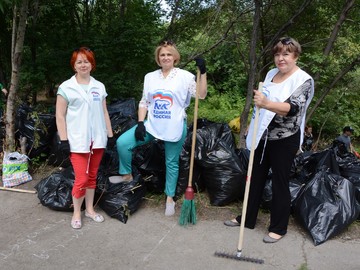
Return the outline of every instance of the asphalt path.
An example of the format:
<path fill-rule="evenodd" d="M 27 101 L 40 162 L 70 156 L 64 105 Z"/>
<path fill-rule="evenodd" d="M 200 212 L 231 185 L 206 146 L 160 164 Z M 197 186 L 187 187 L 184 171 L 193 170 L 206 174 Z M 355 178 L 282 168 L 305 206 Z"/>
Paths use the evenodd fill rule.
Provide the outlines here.
<path fill-rule="evenodd" d="M 267 230 L 261 224 L 253 230 L 245 229 L 243 251 L 241 256 L 264 260 L 263 265 L 214 256 L 215 251 L 235 256 L 239 237 L 239 227 L 232 228 L 224 226 L 221 218 L 214 217 L 210 220 L 198 220 L 198 224 L 185 227 L 178 225 L 179 205 L 174 217 L 165 217 L 162 207 L 154 207 L 144 203 L 128 220 L 126 224 L 108 216 L 98 208 L 105 217 L 105 222 L 99 224 L 83 216 L 83 228 L 77 231 L 70 227 L 71 212 L 55 212 L 40 204 L 36 194 L 0 191 L 0 211 L 1 215 L 0 236 L 0 269 L 4 270 L 17 269 L 117 269 L 186 270 L 209 269 L 224 270 L 228 269 L 275 270 L 360 270 L 360 240 L 336 238 L 331 239 L 316 247 L 308 234 L 303 231 L 290 228 L 286 236 L 280 241 L 274 244 L 266 244 L 261 241 Z"/>

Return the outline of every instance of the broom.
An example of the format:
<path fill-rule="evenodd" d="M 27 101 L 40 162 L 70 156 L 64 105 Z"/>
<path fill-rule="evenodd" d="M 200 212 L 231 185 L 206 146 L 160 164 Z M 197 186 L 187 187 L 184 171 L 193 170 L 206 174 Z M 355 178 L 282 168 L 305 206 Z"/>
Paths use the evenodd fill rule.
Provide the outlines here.
<path fill-rule="evenodd" d="M 233 259 L 261 264 L 264 263 L 264 260 L 242 256 L 243 243 L 244 237 L 244 231 L 246 216 L 248 200 L 252 171 L 253 163 L 255 148 L 257 131 L 258 127 L 259 109 L 260 108 L 256 107 L 254 122 L 252 138 L 251 145 L 249 161 L 248 165 L 244 197 L 242 209 L 242 214 L 240 228 L 238 246 L 236 255 L 225 253 L 219 252 L 215 252 L 215 256 L 228 258 Z M 258 88 L 259 91 L 262 91 L 264 83 L 260 82 Z"/>
<path fill-rule="evenodd" d="M 196 209 L 194 199 L 194 190 L 192 186 L 193 171 L 194 161 L 194 157 L 196 141 L 197 120 L 198 114 L 198 97 L 200 77 L 200 71 L 198 67 L 197 72 L 197 80 L 196 85 L 195 102 L 194 113 L 193 126 L 192 143 L 191 150 L 190 163 L 189 174 L 188 185 L 185 191 L 185 193 L 180 215 L 179 222 L 180 225 L 196 224 Z"/>

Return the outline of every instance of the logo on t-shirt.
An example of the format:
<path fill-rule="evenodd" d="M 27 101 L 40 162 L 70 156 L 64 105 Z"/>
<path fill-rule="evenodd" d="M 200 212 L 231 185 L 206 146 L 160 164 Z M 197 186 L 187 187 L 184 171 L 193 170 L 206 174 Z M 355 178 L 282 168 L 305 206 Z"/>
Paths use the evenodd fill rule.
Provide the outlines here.
<path fill-rule="evenodd" d="M 153 98 L 154 101 L 153 114 L 155 118 L 164 119 L 171 119 L 171 113 L 170 109 L 173 104 L 173 97 L 171 93 L 165 93 L 161 91 L 157 91 L 159 92 L 154 93 Z"/>
<path fill-rule="evenodd" d="M 93 101 L 100 101 L 100 94 L 97 92 L 96 91 L 92 91 L 91 93 L 93 97 Z"/>

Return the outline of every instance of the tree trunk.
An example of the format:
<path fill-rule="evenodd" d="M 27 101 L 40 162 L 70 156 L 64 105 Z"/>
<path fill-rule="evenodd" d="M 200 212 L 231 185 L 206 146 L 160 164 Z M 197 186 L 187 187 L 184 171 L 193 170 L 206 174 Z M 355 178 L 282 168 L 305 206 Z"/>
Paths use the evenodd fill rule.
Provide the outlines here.
<path fill-rule="evenodd" d="M 23 0 L 19 3 L 21 8 L 18 8 L 17 4 L 14 5 L 13 14 L 13 27 L 12 50 L 12 66 L 11 83 L 9 91 L 8 96 L 6 107 L 5 128 L 6 132 L 5 143 L 5 152 L 12 152 L 16 150 L 15 133 L 15 103 L 16 93 L 18 89 L 19 85 L 19 72 L 20 68 L 25 34 L 28 6 L 29 0 Z"/>

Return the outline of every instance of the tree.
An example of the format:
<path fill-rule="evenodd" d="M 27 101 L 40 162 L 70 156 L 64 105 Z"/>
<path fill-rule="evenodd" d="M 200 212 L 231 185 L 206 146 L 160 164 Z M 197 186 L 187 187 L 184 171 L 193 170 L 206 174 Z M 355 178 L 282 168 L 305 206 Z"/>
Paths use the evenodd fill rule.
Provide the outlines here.
<path fill-rule="evenodd" d="M 15 3 L 13 8 L 12 49 L 12 58 L 11 56 L 12 62 L 11 85 L 9 90 L 7 103 L 6 108 L 6 118 L 5 122 L 6 130 L 5 151 L 10 152 L 15 151 L 16 146 L 15 137 L 15 103 L 16 93 L 18 89 L 19 85 L 20 70 L 23 50 L 26 27 L 26 23 L 29 0 L 23 0 L 18 3 L 20 4 Z"/>

